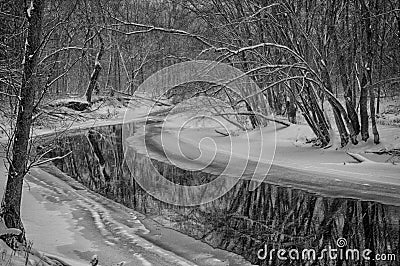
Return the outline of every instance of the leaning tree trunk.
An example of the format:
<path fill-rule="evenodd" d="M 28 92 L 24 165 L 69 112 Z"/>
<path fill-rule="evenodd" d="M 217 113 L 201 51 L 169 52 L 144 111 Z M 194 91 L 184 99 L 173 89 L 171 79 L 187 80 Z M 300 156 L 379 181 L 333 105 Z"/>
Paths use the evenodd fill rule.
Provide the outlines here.
<path fill-rule="evenodd" d="M 97 84 L 99 75 L 102 68 L 100 61 L 104 52 L 104 42 L 99 32 L 98 35 L 100 42 L 100 46 L 99 51 L 97 54 L 95 62 L 94 69 L 91 75 L 88 87 L 85 94 L 87 102 L 90 104 L 92 103 L 92 95 L 95 88 Z"/>
<path fill-rule="evenodd" d="M 346 128 L 346 126 L 343 120 L 342 115 L 345 111 L 341 110 L 338 105 L 332 98 L 328 98 L 328 102 L 329 102 L 332 108 L 335 120 L 339 133 L 341 140 L 341 145 L 342 147 L 346 146 L 349 142 L 349 135 Z M 332 93 L 333 89 L 332 90 L 332 85 L 330 75 L 326 65 L 323 64 L 319 67 L 321 67 L 322 77 L 323 75 L 323 81 L 324 85 L 328 91 Z M 350 120 L 345 118 L 346 123 L 348 126 L 350 131 L 353 131 L 353 128 L 351 123 Z M 352 132 L 350 135 L 352 136 L 356 135 Z"/>
<path fill-rule="evenodd" d="M 346 127 L 341 116 L 340 110 L 334 105 L 331 100 L 328 100 L 332 107 L 333 112 L 336 124 L 340 135 L 341 143 L 341 147 L 345 147 L 349 142 L 349 135 L 347 131 Z"/>
<path fill-rule="evenodd" d="M 354 130 L 355 136 L 351 136 L 353 144 L 357 144 L 357 136 L 360 132 L 360 126 L 357 113 L 355 109 L 355 105 L 353 101 L 353 92 L 349 81 L 349 77 L 347 73 L 345 56 L 343 52 L 343 47 L 341 47 L 337 36 L 336 26 L 332 25 L 331 24 L 329 32 L 333 40 L 336 55 L 338 60 L 339 68 L 339 72 L 341 79 L 342 84 L 345 94 L 345 100 L 347 112 L 352 125 Z"/>
<path fill-rule="evenodd" d="M 20 215 L 20 211 L 22 195 L 23 179 L 27 172 L 28 153 L 28 149 L 32 120 L 32 116 L 34 107 L 35 91 L 38 86 L 38 79 L 36 75 L 36 69 L 38 56 L 38 52 L 41 43 L 42 27 L 42 20 L 45 1 L 39 0 L 32 0 L 27 11 L 27 15 L 28 25 L 25 50 L 23 62 L 23 75 L 20 90 L 20 99 L 16 124 L 15 137 L 12 146 L 12 158 L 10 158 L 10 162 L 5 193 L 1 206 L 1 214 L 7 227 L 20 229 L 23 233 L 16 239 L 20 242 L 25 242 L 24 230 Z M 13 238 L 6 239 L 8 244 L 12 244 Z"/>
<path fill-rule="evenodd" d="M 331 4 L 329 11 L 329 18 L 328 33 L 332 40 L 339 65 L 339 72 L 341 79 L 343 88 L 345 92 L 345 99 L 348 116 L 346 123 L 349 131 L 351 140 L 354 145 L 358 144 L 357 136 L 359 133 L 359 123 L 356 111 L 352 102 L 352 94 L 351 88 L 349 84 L 349 78 L 346 70 L 345 59 L 343 52 L 338 39 L 336 27 L 337 23 L 335 17 L 336 17 L 334 3 Z M 341 117 L 340 110 L 336 107 L 332 106 L 339 131 L 342 137 L 342 146 L 348 142 L 346 139 L 347 138 L 347 131 L 344 123 Z M 344 127 L 344 130 L 340 129 Z M 332 92 L 332 89 L 329 90 Z"/>
<path fill-rule="evenodd" d="M 317 96 L 312 85 L 309 85 L 307 89 L 308 93 L 308 97 L 310 98 L 311 107 L 315 117 L 314 119 L 319 126 L 319 130 L 321 131 L 322 136 L 322 142 L 324 146 L 329 144 L 330 141 L 329 128 L 328 122 L 327 122 L 322 110 L 318 104 L 316 97 L 318 97 Z"/>

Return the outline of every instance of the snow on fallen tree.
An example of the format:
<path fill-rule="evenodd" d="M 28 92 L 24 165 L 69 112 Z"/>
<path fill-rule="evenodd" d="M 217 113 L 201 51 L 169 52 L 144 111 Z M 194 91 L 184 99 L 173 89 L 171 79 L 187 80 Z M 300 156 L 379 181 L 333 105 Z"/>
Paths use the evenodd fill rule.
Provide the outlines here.
<path fill-rule="evenodd" d="M 391 149 L 383 148 L 383 149 L 372 151 L 374 150 L 368 150 L 364 152 L 367 153 L 381 155 L 389 155 L 390 157 L 387 161 L 387 162 L 391 162 L 394 164 L 398 163 L 400 158 L 400 148 L 395 148 Z"/>
<path fill-rule="evenodd" d="M 384 154 L 389 155 L 400 156 L 400 148 L 390 149 L 383 148 L 383 149 L 378 150 L 374 151 L 370 150 L 365 151 L 365 153 L 370 153 L 380 155 L 386 155 Z"/>
<path fill-rule="evenodd" d="M 91 103 L 82 98 L 67 98 L 55 100 L 51 102 L 46 105 L 44 105 L 40 108 L 52 107 L 50 108 L 61 108 L 63 107 L 71 109 L 78 112 L 89 111 L 89 110 L 94 107 L 92 106 L 98 103 L 102 104 L 102 103 L 115 106 L 126 106 L 127 99 L 122 97 L 101 96 L 97 96 L 92 99 Z"/>
<path fill-rule="evenodd" d="M 220 131 L 216 129 L 215 128 L 215 132 L 222 135 L 226 137 L 230 135 L 231 134 Z"/>
<path fill-rule="evenodd" d="M 359 163 L 376 163 L 372 161 L 359 154 L 355 153 L 347 152 L 345 153 L 347 154 L 354 159 Z"/>
<path fill-rule="evenodd" d="M 215 114 L 220 116 L 229 115 L 244 115 L 248 116 L 253 115 L 257 115 L 268 121 L 271 121 L 285 126 L 288 127 L 292 124 L 291 123 L 277 119 L 270 117 L 269 117 L 258 112 L 234 112 L 230 113 L 227 113 Z"/>
<path fill-rule="evenodd" d="M 62 99 L 54 101 L 48 105 L 51 107 L 64 107 L 75 110 L 76 111 L 84 111 L 89 109 L 91 105 L 90 103 L 86 101 L 81 99 L 76 99 L 73 98 L 69 99 Z"/>

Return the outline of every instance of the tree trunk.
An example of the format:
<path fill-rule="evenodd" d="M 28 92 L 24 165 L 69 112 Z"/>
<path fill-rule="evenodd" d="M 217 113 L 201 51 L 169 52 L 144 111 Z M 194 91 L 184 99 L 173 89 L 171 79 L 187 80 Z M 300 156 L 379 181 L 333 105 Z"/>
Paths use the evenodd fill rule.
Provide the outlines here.
<path fill-rule="evenodd" d="M 250 115 L 252 116 L 249 116 L 251 124 L 253 129 L 257 128 L 260 124 L 260 122 L 255 115 Z M 247 111 L 253 113 L 253 109 L 251 103 L 250 105 L 250 101 L 254 101 L 255 100 L 251 98 L 245 101 L 244 100 L 246 107 Z M 246 72 L 247 71 L 250 69 L 247 62 L 247 59 L 244 54 L 242 54 L 243 66 Z M 246 94 L 250 95 L 250 92 L 247 92 L 247 90 L 244 90 L 245 94 L 248 95 Z M 254 107 L 254 104 L 253 105 Z"/>
<path fill-rule="evenodd" d="M 89 84 L 85 94 L 87 102 L 90 103 L 92 102 L 92 95 L 95 88 L 97 84 L 99 75 L 102 68 L 100 61 L 104 52 L 104 42 L 99 32 L 98 35 L 100 42 L 100 46 L 99 51 L 97 54 L 95 62 L 94 69 L 91 75 Z"/>
<path fill-rule="evenodd" d="M 275 109 L 276 115 L 280 115 L 284 114 L 282 104 L 282 98 L 284 98 L 283 93 L 281 91 L 280 85 L 278 86 L 278 90 L 275 94 L 273 90 L 272 93 L 273 96 Z"/>
<path fill-rule="evenodd" d="M 340 108 L 339 110 L 338 104 L 334 102 L 334 99 L 328 98 L 328 102 L 329 102 L 332 108 L 334 115 L 335 120 L 339 133 L 341 140 L 341 146 L 343 147 L 347 145 L 349 141 L 349 135 L 342 117 L 342 113 L 346 112 L 342 108 L 342 112 Z M 322 64 L 321 67 L 324 85 L 330 93 L 331 91 L 332 93 L 332 85 L 330 75 L 326 65 Z M 345 118 L 346 123 L 349 127 L 349 130 L 353 130 L 352 124 L 348 118 Z M 354 136 L 354 133 L 350 135 Z"/>
<path fill-rule="evenodd" d="M 113 96 L 114 93 L 114 90 L 120 91 L 121 91 L 120 80 L 120 55 L 119 53 L 117 44 L 114 44 L 113 61 L 114 65 L 113 70 L 113 90 L 110 90 L 110 96 Z"/>
<path fill-rule="evenodd" d="M 346 129 L 346 127 L 341 116 L 340 111 L 330 100 L 328 100 L 331 104 L 332 107 L 335 120 L 340 136 L 341 140 L 341 147 L 345 147 L 348 144 L 349 140 L 349 135 Z"/>
<path fill-rule="evenodd" d="M 353 144 L 357 144 L 358 141 L 352 139 L 356 139 L 358 134 L 360 133 L 360 124 L 359 122 L 357 113 L 355 109 L 355 105 L 353 101 L 353 90 L 349 83 L 349 79 L 345 69 L 345 62 L 344 55 L 340 52 L 341 48 L 339 46 L 337 49 L 337 53 L 339 53 L 339 68 L 342 81 L 343 88 L 345 92 L 345 100 L 347 112 L 354 130 L 354 136 L 351 136 Z"/>
<path fill-rule="evenodd" d="M 368 112 L 367 107 L 368 109 L 368 95 L 367 80 L 365 75 L 364 74 L 361 82 L 360 95 L 360 109 L 361 129 L 361 136 L 363 141 L 367 141 L 369 139 L 369 135 L 368 128 L 369 130 Z"/>
<path fill-rule="evenodd" d="M 20 211 L 22 194 L 23 179 L 27 172 L 28 152 L 28 148 L 32 122 L 32 116 L 34 107 L 35 91 L 38 86 L 38 79 L 35 72 L 38 60 L 38 49 L 40 48 L 42 31 L 42 20 L 45 1 L 39 0 L 32 0 L 27 11 L 28 26 L 27 33 L 25 51 L 23 62 L 23 75 L 20 90 L 20 100 L 16 124 L 15 134 L 15 138 L 12 144 L 12 158 L 10 158 L 10 163 L 7 182 L 5 191 L 5 195 L 1 205 L 1 214 L 7 227 L 20 229 L 23 233 L 16 239 L 20 242 L 25 242 L 25 235 L 23 226 L 20 215 Z M 11 245 L 14 240 L 9 238 L 5 241 Z"/>
<path fill-rule="evenodd" d="M 340 47 L 338 39 L 336 34 L 336 30 L 335 28 L 332 34 L 336 52 L 338 58 L 339 70 L 341 78 L 342 84 L 345 94 L 345 100 L 347 112 L 351 121 L 355 133 L 357 136 L 360 132 L 360 126 L 357 113 L 356 113 L 353 100 L 353 92 L 351 87 L 349 83 L 349 78 L 347 74 L 346 66 L 345 61 L 345 57 L 342 51 L 342 47 Z M 356 136 L 351 136 L 352 138 L 356 138 Z"/>
<path fill-rule="evenodd" d="M 300 93 L 299 96 L 303 104 L 298 105 L 300 109 L 302 112 L 303 116 L 310 127 L 319 140 L 320 140 L 323 147 L 327 145 L 330 141 L 326 142 L 325 137 L 321 130 L 321 129 L 318 124 L 318 120 L 313 109 L 312 105 L 309 103 L 307 101 Z"/>
<path fill-rule="evenodd" d="M 109 87 L 111 73 L 112 67 L 112 53 L 110 53 L 109 58 L 108 68 L 107 73 L 106 83 L 105 86 L 104 91 L 108 91 Z M 113 89 L 114 88 L 110 88 L 111 92 Z"/>
<path fill-rule="evenodd" d="M 308 88 L 308 94 L 310 99 L 312 111 L 314 112 L 315 118 L 319 126 L 319 128 L 322 134 L 323 139 L 322 140 L 323 145 L 327 145 L 330 142 L 329 127 L 324 115 L 323 112 L 318 104 L 316 97 L 317 97 L 314 90 L 315 89 L 310 86 Z"/>
<path fill-rule="evenodd" d="M 270 109 L 273 114 L 277 114 L 277 110 L 276 112 L 274 102 L 272 91 L 271 90 L 273 89 L 269 88 L 264 95 L 266 96 Z"/>
<path fill-rule="evenodd" d="M 380 138 L 376 123 L 376 119 L 375 104 L 375 95 L 374 88 L 370 87 L 369 94 L 370 92 L 370 108 L 371 118 L 372 132 L 374 136 L 374 142 L 375 144 L 379 144 L 380 142 Z"/>
<path fill-rule="evenodd" d="M 362 114 L 362 119 L 364 123 L 362 135 L 365 142 L 369 138 L 368 127 L 367 101 L 367 96 L 368 92 L 366 88 L 367 84 L 372 85 L 373 52 L 372 44 L 373 40 L 372 31 L 371 16 L 370 7 L 366 4 L 365 0 L 360 0 L 363 22 L 363 26 L 365 33 L 365 37 L 363 47 L 363 52 L 366 59 L 364 64 L 365 68 L 364 73 L 364 77 L 365 81 L 363 81 L 362 92 L 363 101 L 362 106 L 360 101 L 360 106 Z M 369 90 L 370 96 L 370 114 L 374 137 L 374 142 L 379 144 L 379 135 L 376 124 L 375 113 L 375 96 L 372 86 Z"/>
<path fill-rule="evenodd" d="M 362 5 L 364 10 L 363 15 L 365 18 L 366 44 L 367 42 L 367 60 L 366 69 L 369 86 L 373 84 L 372 76 L 373 66 L 373 53 L 374 53 L 372 45 L 373 38 L 370 7 L 367 7 L 364 2 Z M 375 99 L 375 95 L 374 88 L 370 86 L 369 88 L 370 100 L 370 114 L 371 120 L 372 130 L 374 137 L 374 143 L 379 145 L 380 139 L 379 134 L 377 128 L 376 122 Z"/>
<path fill-rule="evenodd" d="M 400 16 L 398 15 L 396 15 L 398 29 L 397 27 L 398 35 L 397 33 L 398 40 L 398 44 L 400 49 Z M 398 9 L 400 9 L 400 0 L 398 0 Z"/>
<path fill-rule="evenodd" d="M 251 115 L 249 116 L 250 120 L 250 121 L 252 125 L 253 129 L 257 128 L 259 124 L 259 122 L 256 116 L 255 115 Z M 245 102 L 247 111 L 251 112 L 252 114 L 253 112 L 253 110 L 249 103 L 246 100 Z"/>
<path fill-rule="evenodd" d="M 377 102 L 376 113 L 379 114 L 380 112 L 380 106 L 381 92 L 381 88 L 379 85 L 378 89 L 377 98 Z"/>
<path fill-rule="evenodd" d="M 354 145 L 358 144 L 357 136 L 360 131 L 360 127 L 357 114 L 355 110 L 354 105 L 352 101 L 352 88 L 350 87 L 348 74 L 347 73 L 346 66 L 345 62 L 346 62 L 344 54 L 338 40 L 336 27 L 337 23 L 335 19 L 335 14 L 334 9 L 333 2 L 329 13 L 330 15 L 328 29 L 328 33 L 332 39 L 338 61 L 339 67 L 339 72 L 341 79 L 342 84 L 345 94 L 346 110 L 347 108 L 348 117 L 351 123 L 348 124 L 350 135 L 351 140 Z M 340 117 L 340 110 L 334 107 L 335 119 Z M 342 125 L 345 126 L 341 118 L 338 125 L 339 130 Z M 344 143 L 342 138 L 342 145 Z"/>
<path fill-rule="evenodd" d="M 379 60 L 379 80 L 382 80 L 383 71 L 384 59 L 384 49 L 386 38 L 387 25 L 385 24 L 384 23 L 381 35 L 380 53 Z M 380 112 L 380 104 L 381 90 L 381 86 L 378 86 L 377 97 L 377 102 L 376 113 L 379 114 Z"/>
<path fill-rule="evenodd" d="M 294 93 L 289 92 L 290 96 L 287 97 L 286 102 L 286 106 L 288 121 L 291 123 L 295 124 L 297 123 L 296 118 L 296 109 L 295 98 L 293 94 Z"/>

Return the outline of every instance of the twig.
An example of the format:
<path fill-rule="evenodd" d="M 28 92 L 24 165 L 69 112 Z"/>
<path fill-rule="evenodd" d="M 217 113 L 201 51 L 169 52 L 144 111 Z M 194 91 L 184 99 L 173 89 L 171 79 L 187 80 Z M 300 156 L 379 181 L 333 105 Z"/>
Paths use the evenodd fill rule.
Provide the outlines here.
<path fill-rule="evenodd" d="M 0 92 L 0 94 L 10 97 L 14 97 L 18 99 L 20 102 L 21 98 L 21 97 L 17 95 L 14 95 L 3 92 Z"/>
<path fill-rule="evenodd" d="M 31 166 L 32 167 L 40 166 L 41 165 L 51 162 L 55 160 L 60 160 L 65 158 L 71 154 L 72 154 L 72 151 L 71 151 L 66 154 L 62 156 L 59 156 L 45 160 L 37 162 L 32 163 Z"/>

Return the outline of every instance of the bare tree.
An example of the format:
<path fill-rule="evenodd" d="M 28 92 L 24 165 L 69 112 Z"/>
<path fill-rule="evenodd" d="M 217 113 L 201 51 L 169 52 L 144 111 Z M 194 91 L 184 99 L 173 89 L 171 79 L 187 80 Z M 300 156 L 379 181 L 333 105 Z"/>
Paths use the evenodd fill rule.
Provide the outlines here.
<path fill-rule="evenodd" d="M 32 0 L 26 11 L 27 20 L 28 24 L 23 63 L 23 70 L 22 83 L 20 88 L 18 112 L 14 140 L 12 146 L 12 157 L 9 162 L 9 169 L 7 183 L 3 200 L 1 206 L 1 214 L 7 227 L 20 229 L 23 233 L 24 229 L 21 219 L 20 214 L 23 180 L 27 172 L 28 156 L 28 150 L 35 99 L 36 88 L 38 87 L 38 79 L 36 69 L 38 61 L 38 52 L 41 46 L 42 32 L 42 26 L 43 12 L 45 5 L 45 1 L 37 0 Z M 25 236 L 22 232 L 18 239 L 21 243 L 25 241 Z"/>

